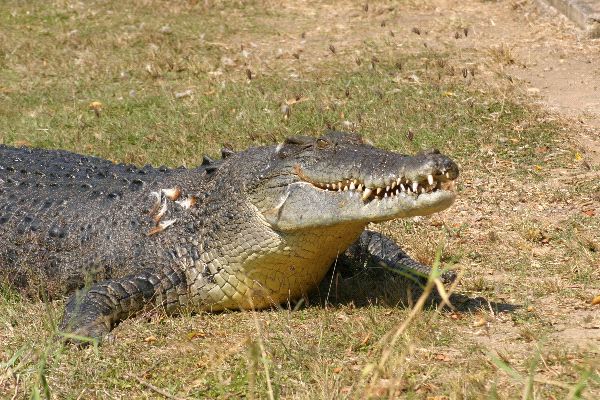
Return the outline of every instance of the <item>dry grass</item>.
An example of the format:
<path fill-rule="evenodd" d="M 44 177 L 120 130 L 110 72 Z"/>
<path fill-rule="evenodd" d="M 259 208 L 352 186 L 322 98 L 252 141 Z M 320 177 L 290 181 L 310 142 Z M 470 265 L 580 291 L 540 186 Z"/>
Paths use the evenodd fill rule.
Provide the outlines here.
<path fill-rule="evenodd" d="M 367 8 L 338 0 L 332 6 L 313 3 L 209 2 L 186 1 L 2 2 L 0 12 L 0 142 L 64 148 L 129 162 L 193 166 L 204 153 L 216 154 L 223 143 L 238 148 L 274 142 L 290 134 L 316 134 L 327 128 L 358 130 L 382 147 L 410 152 L 436 146 L 457 159 L 462 169 L 458 203 L 450 210 L 432 217 L 392 222 L 376 227 L 392 236 L 421 261 L 433 263 L 436 248 L 441 247 L 441 266 L 459 267 L 465 272 L 452 300 L 457 311 L 439 311 L 432 305 L 417 314 L 403 282 L 379 272 L 347 278 L 335 277 L 330 290 L 319 291 L 297 310 L 283 309 L 254 313 L 186 314 L 174 319 L 155 312 L 125 322 L 115 330 L 116 342 L 81 350 L 63 347 L 52 339 L 64 305 L 22 298 L 6 290 L 0 297 L 0 397 L 5 398 L 317 398 L 526 398 L 599 398 L 600 392 L 599 308 L 589 303 L 600 289 L 598 169 L 586 169 L 571 138 L 577 127 L 529 104 L 506 74 L 505 64 L 516 57 L 509 49 L 483 45 L 485 12 L 514 12 L 492 3 L 467 3 L 462 17 L 449 21 L 435 8 L 444 4 L 403 5 L 371 1 Z"/>

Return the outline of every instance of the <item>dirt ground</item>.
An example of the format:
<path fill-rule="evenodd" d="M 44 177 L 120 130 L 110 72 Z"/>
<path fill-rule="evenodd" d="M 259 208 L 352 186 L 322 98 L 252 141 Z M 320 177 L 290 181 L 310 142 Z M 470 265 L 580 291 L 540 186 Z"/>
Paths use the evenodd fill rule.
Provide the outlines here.
<path fill-rule="evenodd" d="M 571 22 L 550 7 L 541 6 L 537 9 L 543 14 L 534 21 L 530 21 L 516 32 L 522 33 L 514 43 L 514 50 L 517 58 L 520 62 L 510 70 L 527 84 L 527 91 L 533 96 L 537 96 L 539 102 L 559 114 L 572 118 L 582 126 L 575 138 L 580 144 L 589 163 L 596 166 L 600 165 L 600 40 L 581 39 L 581 31 Z"/>

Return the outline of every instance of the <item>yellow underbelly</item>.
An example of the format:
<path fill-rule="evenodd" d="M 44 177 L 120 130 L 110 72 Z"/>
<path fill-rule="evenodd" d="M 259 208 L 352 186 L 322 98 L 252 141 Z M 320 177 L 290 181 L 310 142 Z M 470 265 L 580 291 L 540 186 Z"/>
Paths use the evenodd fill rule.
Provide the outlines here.
<path fill-rule="evenodd" d="M 272 307 L 300 297 L 316 287 L 339 255 L 345 251 L 358 237 L 364 228 L 363 224 L 355 226 L 331 227 L 279 236 L 270 241 L 258 251 L 252 253 L 240 264 L 221 261 L 223 273 L 215 276 L 216 285 L 210 290 L 212 300 L 209 308 L 213 311 L 223 309 L 256 309 Z"/>

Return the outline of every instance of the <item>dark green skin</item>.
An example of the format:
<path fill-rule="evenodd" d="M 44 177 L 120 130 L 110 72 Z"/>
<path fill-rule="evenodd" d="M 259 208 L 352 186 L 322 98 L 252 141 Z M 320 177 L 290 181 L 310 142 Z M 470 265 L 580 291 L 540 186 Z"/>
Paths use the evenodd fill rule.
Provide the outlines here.
<path fill-rule="evenodd" d="M 64 332 L 100 339 L 121 321 L 150 305 L 163 307 L 169 312 L 176 312 L 180 307 L 204 303 L 219 271 L 201 263 L 202 252 L 224 252 L 228 243 L 235 242 L 254 211 L 248 208 L 240 193 L 247 187 L 261 188 L 257 171 L 264 170 L 265 160 L 282 158 L 275 146 L 255 148 L 215 162 L 207 161 L 197 168 L 156 168 L 149 166 L 141 168 L 59 150 L 39 150 L 0 146 L 0 282 L 28 295 L 55 298 L 70 294 L 61 328 Z M 413 276 L 428 276 L 430 268 L 413 260 L 390 239 L 372 231 L 364 231 L 341 257 L 342 264 L 383 266 Z M 156 200 L 149 193 L 176 187 L 181 189 L 180 199 L 195 198 L 194 206 L 187 210 L 169 201 L 162 220 L 178 220 L 175 224 L 157 233 Z M 181 263 L 205 265 L 194 282 Z M 434 159 L 459 174 L 456 166 L 448 159 L 436 154 Z M 285 149 L 299 151 L 306 148 L 307 143 L 292 143 Z M 346 137 L 337 133 L 325 139 L 344 143 Z M 444 278 L 449 281 L 454 277 L 449 273 Z M 200 291 L 195 289 L 200 280 Z"/>
<path fill-rule="evenodd" d="M 209 179 L 206 165 L 194 169 L 140 168 L 130 165 L 116 164 L 99 158 L 84 156 L 64 151 L 38 150 L 0 146 L 0 280 L 25 293 L 42 295 L 49 298 L 56 298 L 70 293 L 89 282 L 126 275 L 146 266 L 155 267 L 158 260 L 163 259 L 176 239 L 170 236 L 148 236 L 147 232 L 156 224 L 147 213 L 153 205 L 153 199 L 148 196 L 149 192 L 178 185 L 192 192 L 199 188 L 198 184 Z M 177 208 L 170 212 L 177 215 Z"/>

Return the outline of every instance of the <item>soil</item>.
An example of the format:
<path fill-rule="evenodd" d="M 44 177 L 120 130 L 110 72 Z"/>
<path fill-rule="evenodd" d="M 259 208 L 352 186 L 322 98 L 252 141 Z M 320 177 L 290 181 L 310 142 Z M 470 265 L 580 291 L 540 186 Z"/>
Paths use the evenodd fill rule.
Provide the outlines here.
<path fill-rule="evenodd" d="M 515 51 L 522 64 L 513 68 L 513 74 L 528 84 L 527 90 L 533 95 L 538 97 L 539 102 L 559 114 L 575 119 L 582 127 L 575 138 L 579 143 L 590 165 L 600 166 L 600 51 L 600 39 L 586 39 L 581 37 L 582 33 L 574 24 L 548 6 L 537 7 L 541 14 L 536 20 L 534 29 L 530 26 L 520 30 L 524 41 L 518 40 L 515 45 Z"/>

